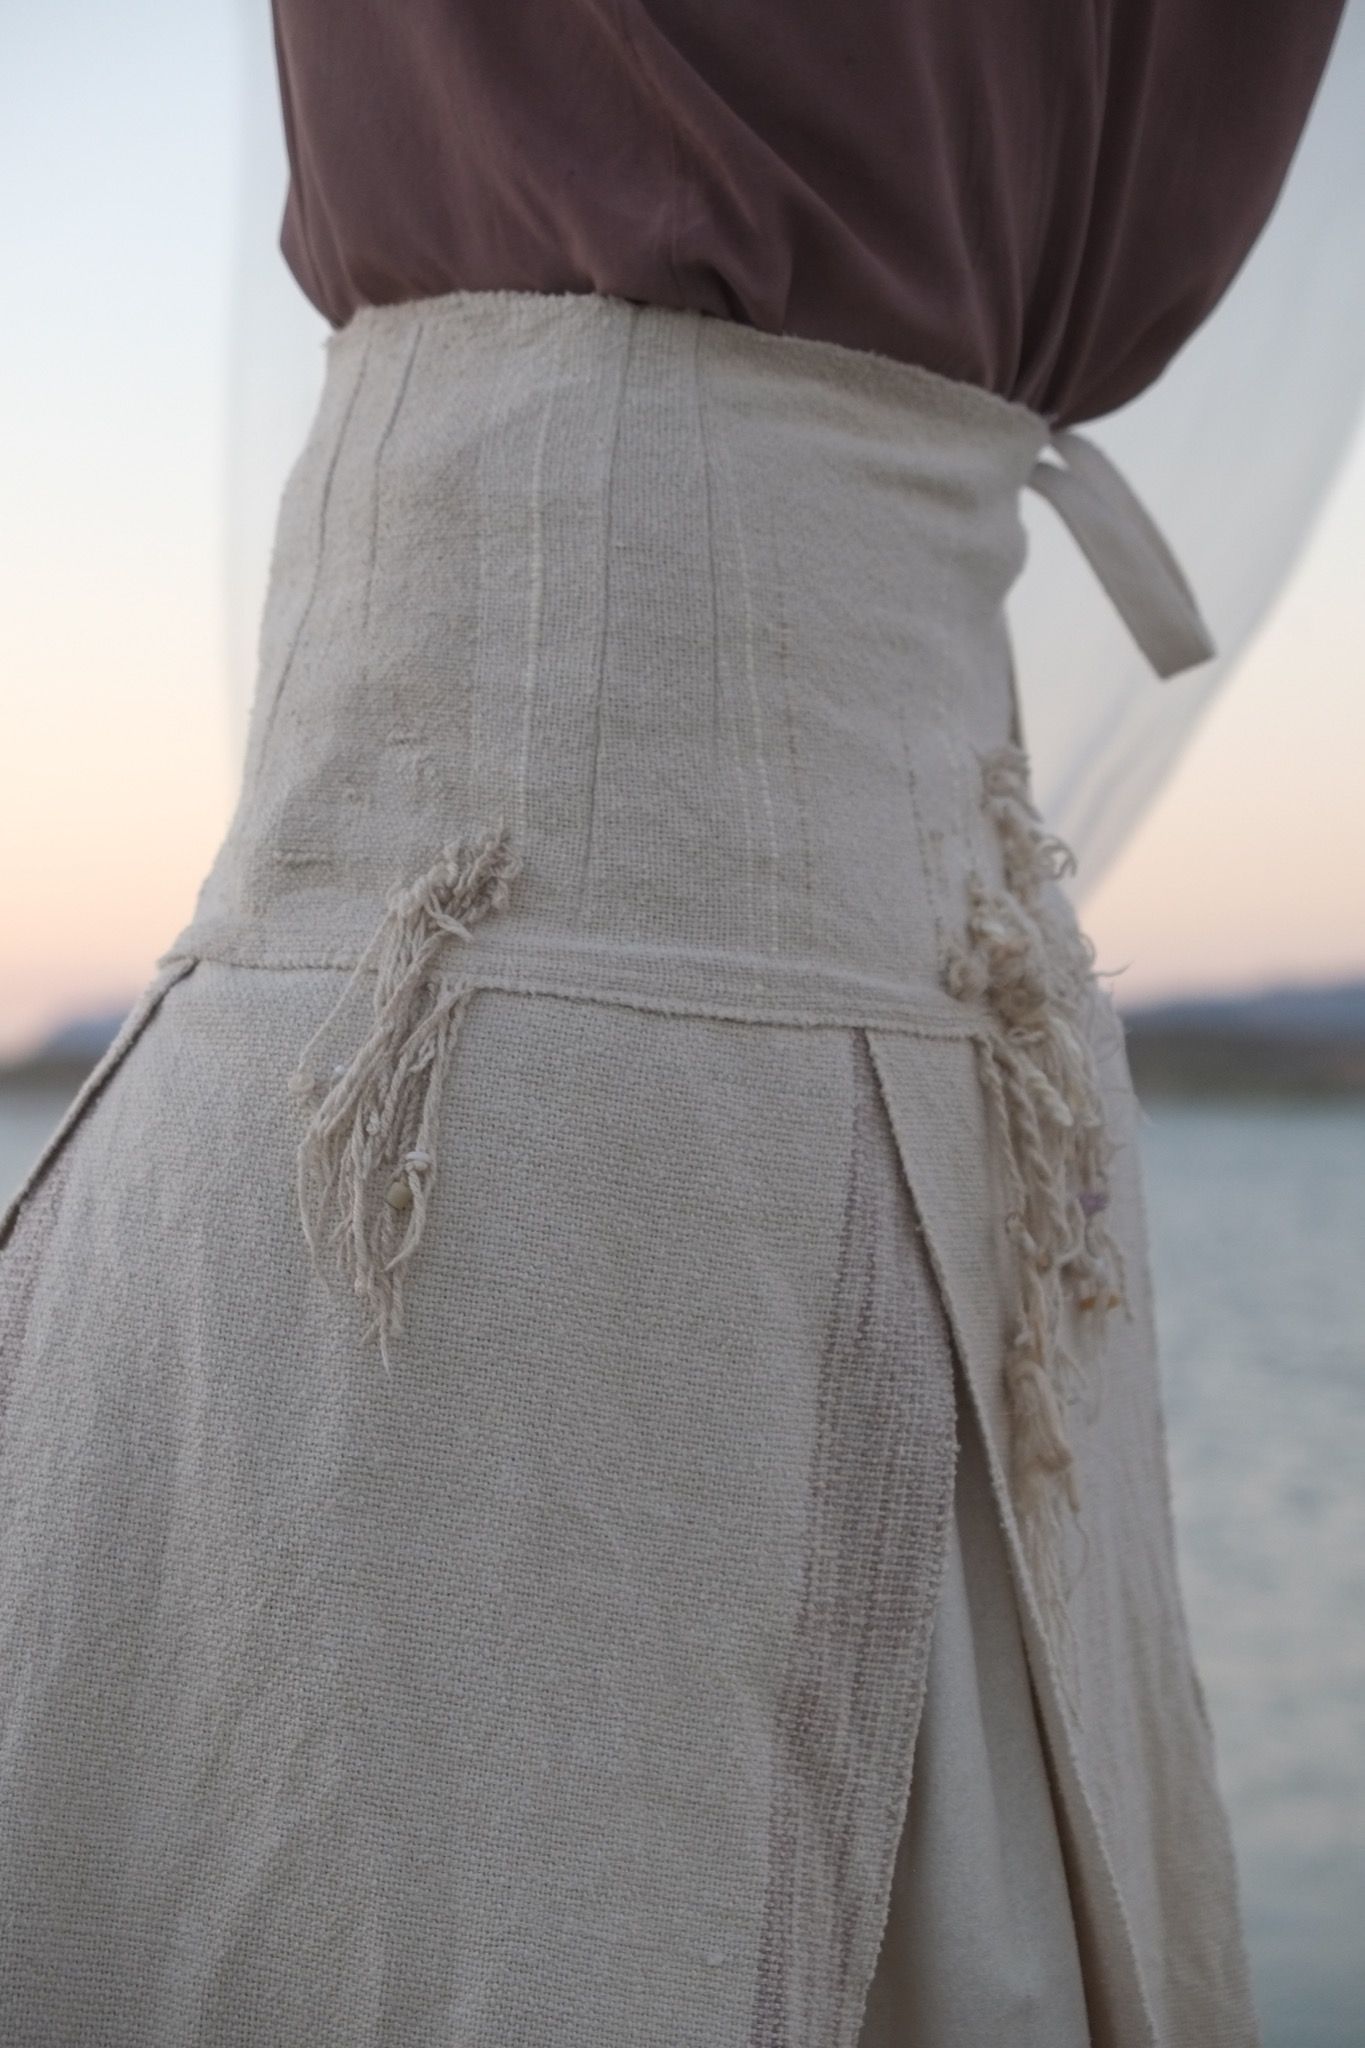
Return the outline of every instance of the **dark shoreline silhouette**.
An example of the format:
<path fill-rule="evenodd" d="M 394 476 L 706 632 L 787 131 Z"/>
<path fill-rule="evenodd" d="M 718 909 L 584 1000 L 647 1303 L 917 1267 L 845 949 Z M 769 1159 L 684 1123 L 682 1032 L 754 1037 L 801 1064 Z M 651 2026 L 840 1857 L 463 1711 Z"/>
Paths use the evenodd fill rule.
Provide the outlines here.
<path fill-rule="evenodd" d="M 1124 1015 L 1129 1062 L 1139 1095 L 1268 1097 L 1336 1097 L 1365 1094 L 1365 980 L 1274 988 L 1250 995 L 1183 999 L 1134 1009 Z"/>

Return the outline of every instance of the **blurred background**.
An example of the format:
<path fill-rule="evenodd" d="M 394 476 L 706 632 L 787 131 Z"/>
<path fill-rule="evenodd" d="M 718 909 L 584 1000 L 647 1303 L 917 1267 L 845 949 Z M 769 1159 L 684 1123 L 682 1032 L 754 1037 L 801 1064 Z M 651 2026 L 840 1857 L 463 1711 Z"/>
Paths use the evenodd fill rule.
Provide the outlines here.
<path fill-rule="evenodd" d="M 1146 1142 L 1177 1513 L 1187 1600 L 1220 1743 L 1268 2048 L 1345 2048 L 1365 2041 L 1365 999 L 1365 437 L 1356 435 L 1308 541 L 1228 691 L 1216 698 L 1159 797 L 1085 901 L 1084 917 L 1129 1025 L 1134 1070 L 1148 1114 Z M 7 192 L 6 271 L 17 284 L 0 337 L 0 406 L 7 460 L 0 510 L 0 1202 L 13 1193 L 73 1090 L 190 909 L 235 800 L 251 650 L 242 637 L 263 573 L 228 510 L 242 419 L 267 449 L 256 491 L 275 492 L 302 429 L 241 404 L 243 179 L 261 184 L 278 215 L 275 139 L 241 130 L 242 44 L 232 9 L 142 0 L 114 12 L 71 8 L 9 10 L 0 37 L 0 174 Z M 319 344 L 323 326 L 299 300 L 295 317 Z"/>

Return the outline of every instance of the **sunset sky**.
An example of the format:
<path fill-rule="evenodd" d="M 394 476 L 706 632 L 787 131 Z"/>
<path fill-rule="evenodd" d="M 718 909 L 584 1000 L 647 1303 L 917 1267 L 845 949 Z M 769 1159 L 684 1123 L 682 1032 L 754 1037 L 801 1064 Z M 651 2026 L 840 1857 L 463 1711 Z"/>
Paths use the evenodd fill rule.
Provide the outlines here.
<path fill-rule="evenodd" d="M 224 396 L 231 326 L 237 49 L 229 7 L 177 8 L 165 0 L 131 0 L 119 10 L 69 9 L 13 9 L 0 32 L 0 171 L 9 200 L 5 248 L 12 289 L 0 349 L 5 474 L 0 499 L 0 663 L 0 1053 L 14 1052 L 71 1011 L 126 1003 L 188 915 L 233 803 L 240 736 L 225 657 L 223 615 Z M 1360 568 L 1365 532 L 1365 445 L 1359 437 L 1312 545 L 1234 687 L 1215 705 L 1161 799 L 1084 910 L 1104 967 L 1124 967 L 1121 998 L 1365 973 L 1365 605 Z"/>

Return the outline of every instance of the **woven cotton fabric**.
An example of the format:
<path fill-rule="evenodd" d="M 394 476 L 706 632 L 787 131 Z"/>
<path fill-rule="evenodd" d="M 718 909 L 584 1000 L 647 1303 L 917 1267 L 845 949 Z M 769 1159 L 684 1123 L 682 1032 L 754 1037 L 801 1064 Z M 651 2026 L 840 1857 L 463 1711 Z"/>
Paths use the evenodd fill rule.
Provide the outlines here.
<path fill-rule="evenodd" d="M 189 922 L 0 1225 L 0 2035 L 26 2042 L 464 2048 L 890 2048 L 899 1962 L 956 1885 L 959 1941 L 916 1984 L 920 2048 L 961 2040 L 945 2007 L 1000 2014 L 1029 1973 L 971 1981 L 972 1936 L 1003 1925 L 1001 1899 L 959 1879 L 992 1809 L 984 1793 L 944 1845 L 973 1632 L 1020 1729 L 1009 1868 L 1037 1827 L 1053 2036 L 1120 2045 L 1252 2042 L 1231 1859 L 1174 1571 L 1131 1096 L 1116 1019 L 1097 992 L 1085 1029 L 1117 1145 L 1110 1210 L 1131 1286 L 1070 1417 L 1080 1508 L 1067 1532 L 1074 1669 L 1065 1669 L 1014 1505 L 1004 1365 L 1018 1308 L 1005 1130 L 984 1079 L 991 1009 L 948 971 L 978 883 L 1006 886 L 981 766 L 1018 739 L 1001 603 L 1024 558 L 1017 501 L 1047 430 L 1033 414 L 898 363 L 612 300 L 464 294 L 360 315 L 331 345 L 323 402 L 283 503 L 239 804 Z M 445 893 L 469 843 L 496 826 L 517 856 L 488 892 Z"/>

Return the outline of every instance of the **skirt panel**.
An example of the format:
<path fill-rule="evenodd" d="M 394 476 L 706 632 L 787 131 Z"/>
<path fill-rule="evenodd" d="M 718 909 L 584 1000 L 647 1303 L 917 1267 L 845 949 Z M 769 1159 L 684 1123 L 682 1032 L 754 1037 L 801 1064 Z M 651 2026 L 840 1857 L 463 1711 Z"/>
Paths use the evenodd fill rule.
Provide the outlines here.
<path fill-rule="evenodd" d="M 1179 1585 L 1161 1405 L 1136 1105 L 1118 1017 L 1107 1002 L 1095 1003 L 1093 1046 L 1117 1151 L 1109 1173 L 1110 1212 L 1127 1273 L 1128 1308 L 1108 1321 L 1104 1344 L 1067 1411 L 1079 1486 L 1079 1509 L 1067 1528 L 1067 1630 L 1060 1650 L 1026 1565 L 1010 1497 L 1011 1424 L 999 1362 L 1010 1339 L 1012 1293 L 1004 1221 L 1007 1198 L 996 1169 L 986 1100 L 969 1068 L 940 1042 L 874 1030 L 867 1034 L 962 1359 L 1016 1595 L 1061 1815 L 1096 2042 L 1216 2043 L 1241 2048 L 1256 2042 L 1231 1843 L 1219 1794 L 1211 1728 L 1193 1659 Z"/>
<path fill-rule="evenodd" d="M 26 1301 L 0 1440 L 0 2033 L 30 2043 L 223 2048 L 246 2039 L 431 2048 L 447 2043 L 853 2044 L 888 1909 L 947 1535 L 954 1459 L 952 1349 L 864 1039 L 844 1030 L 748 1026 L 572 1000 L 481 992 L 470 1006 L 448 1081 L 429 1234 L 391 1377 L 358 1339 L 353 1311 L 309 1266 L 293 1211 L 289 1064 L 336 994 L 338 974 L 201 964 L 173 990 L 67 1142 L 58 1203 L 39 1208 L 43 1175 L 16 1214 Z"/>

